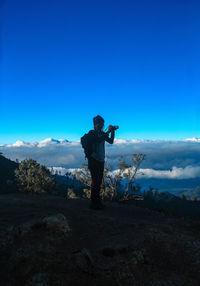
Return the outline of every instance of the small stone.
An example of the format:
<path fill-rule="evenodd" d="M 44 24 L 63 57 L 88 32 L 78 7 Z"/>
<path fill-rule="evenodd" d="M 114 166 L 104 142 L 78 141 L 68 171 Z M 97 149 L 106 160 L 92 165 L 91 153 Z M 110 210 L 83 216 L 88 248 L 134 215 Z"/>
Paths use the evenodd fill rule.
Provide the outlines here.
<path fill-rule="evenodd" d="M 48 277 L 46 273 L 38 273 L 34 275 L 30 281 L 29 280 L 28 286 L 49 286 L 49 284 Z"/>
<path fill-rule="evenodd" d="M 57 215 L 45 217 L 42 221 L 46 223 L 47 230 L 48 229 L 58 231 L 59 231 L 65 234 L 71 231 L 71 230 L 68 224 L 66 217 L 62 214 L 57 214 Z"/>
<path fill-rule="evenodd" d="M 81 252 L 82 252 L 82 253 L 90 264 L 93 265 L 94 263 L 93 257 L 92 256 L 89 250 L 85 248 L 83 248 Z"/>

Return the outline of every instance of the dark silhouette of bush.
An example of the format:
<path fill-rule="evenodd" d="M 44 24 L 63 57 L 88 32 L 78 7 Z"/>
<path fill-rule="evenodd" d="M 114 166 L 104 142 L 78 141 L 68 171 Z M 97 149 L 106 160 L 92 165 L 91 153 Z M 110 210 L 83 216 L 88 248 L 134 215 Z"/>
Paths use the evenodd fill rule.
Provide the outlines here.
<path fill-rule="evenodd" d="M 49 193 L 56 194 L 57 192 L 56 187 L 55 176 L 51 175 L 51 173 L 49 169 L 32 159 L 26 159 L 20 163 L 18 169 L 15 170 L 15 175 L 18 182 L 19 190 L 25 192 L 42 194 L 40 193 Z"/>

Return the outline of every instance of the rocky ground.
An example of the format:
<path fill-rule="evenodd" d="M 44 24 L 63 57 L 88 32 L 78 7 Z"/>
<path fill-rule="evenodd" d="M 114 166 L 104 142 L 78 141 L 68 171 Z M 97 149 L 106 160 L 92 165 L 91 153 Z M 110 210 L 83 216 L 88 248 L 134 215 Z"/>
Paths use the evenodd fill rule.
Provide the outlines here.
<path fill-rule="evenodd" d="M 46 195 L 11 194 L 0 196 L 0 274 L 2 286 L 31 286 L 106 285 L 133 285 L 158 286 L 173 285 L 200 286 L 200 223 L 187 218 L 174 218 L 152 210 L 144 209 L 128 203 L 107 203 L 104 210 L 92 210 L 88 208 L 90 201 L 77 199 L 67 200 L 61 197 Z"/>

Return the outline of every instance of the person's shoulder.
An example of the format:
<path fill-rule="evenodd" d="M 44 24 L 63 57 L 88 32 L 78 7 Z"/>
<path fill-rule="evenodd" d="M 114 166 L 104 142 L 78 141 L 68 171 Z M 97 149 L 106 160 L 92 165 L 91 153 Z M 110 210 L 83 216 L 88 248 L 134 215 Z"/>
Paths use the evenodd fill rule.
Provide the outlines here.
<path fill-rule="evenodd" d="M 88 134 L 94 134 L 96 132 L 94 131 L 96 130 L 92 129 L 90 130 L 89 130 Z"/>
<path fill-rule="evenodd" d="M 96 133 L 94 129 L 90 129 L 92 130 L 88 130 L 90 131 L 87 133 L 90 138 L 93 138 L 94 137 Z"/>

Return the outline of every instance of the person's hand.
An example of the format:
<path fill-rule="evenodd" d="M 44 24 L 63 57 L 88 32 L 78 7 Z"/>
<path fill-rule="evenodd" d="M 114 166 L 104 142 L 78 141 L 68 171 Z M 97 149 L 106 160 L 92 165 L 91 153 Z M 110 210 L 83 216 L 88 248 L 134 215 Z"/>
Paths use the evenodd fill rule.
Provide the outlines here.
<path fill-rule="evenodd" d="M 113 126 L 111 125 L 109 125 L 108 128 L 108 132 L 109 134 L 112 130 Z"/>

